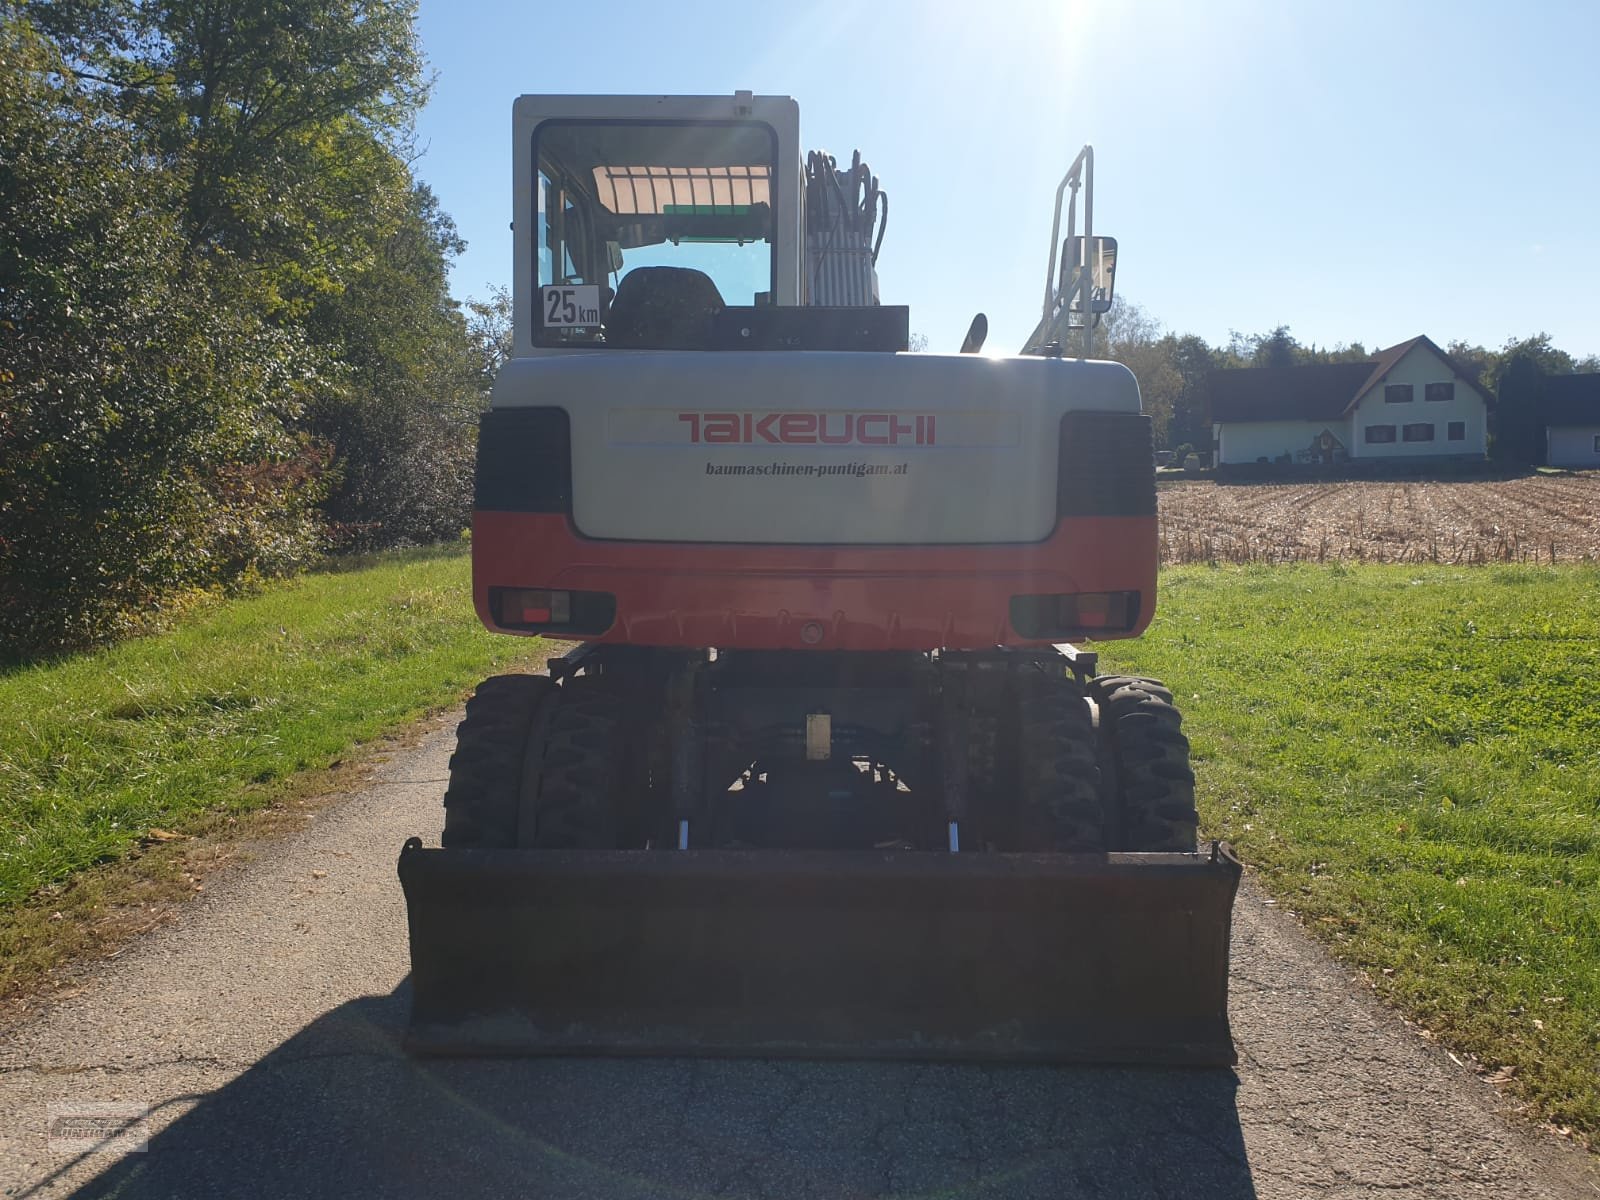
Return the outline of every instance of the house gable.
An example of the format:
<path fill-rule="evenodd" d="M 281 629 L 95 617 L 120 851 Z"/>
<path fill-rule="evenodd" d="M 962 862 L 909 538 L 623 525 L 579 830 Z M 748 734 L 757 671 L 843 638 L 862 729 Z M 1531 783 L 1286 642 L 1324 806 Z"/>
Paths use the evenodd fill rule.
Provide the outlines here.
<path fill-rule="evenodd" d="M 1364 459 L 1407 458 L 1430 456 L 1484 456 L 1487 449 L 1487 397 L 1480 387 L 1462 375 L 1448 357 L 1426 338 L 1417 338 L 1381 354 L 1377 365 L 1351 404 L 1352 457 Z"/>
<path fill-rule="evenodd" d="M 1444 373 L 1438 377 L 1442 380 L 1448 378 L 1465 385 L 1477 394 L 1485 405 L 1492 404 L 1492 397 L 1483 387 L 1463 372 L 1440 348 L 1424 335 L 1419 336 L 1380 352 L 1368 377 L 1350 400 L 1347 411 L 1353 411 L 1373 390 L 1385 385 L 1389 375 L 1416 352 L 1426 352 Z"/>

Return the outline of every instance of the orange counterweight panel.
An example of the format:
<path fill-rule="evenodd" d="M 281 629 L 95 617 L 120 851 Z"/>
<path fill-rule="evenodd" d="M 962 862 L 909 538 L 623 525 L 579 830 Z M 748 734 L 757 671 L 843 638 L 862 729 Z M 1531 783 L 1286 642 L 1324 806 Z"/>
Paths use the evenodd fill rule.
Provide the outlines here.
<path fill-rule="evenodd" d="M 473 520 L 473 585 L 476 610 L 488 629 L 515 633 L 496 622 L 489 603 L 490 587 L 542 588 L 611 594 L 616 600 L 616 619 L 605 632 L 572 635 L 600 643 L 701 648 L 919 651 L 1047 644 L 1052 639 L 1024 638 L 1012 626 L 1008 614 L 1013 596 L 1128 591 L 1141 597 L 1133 628 L 1096 637 L 1134 637 L 1148 625 L 1154 606 L 1158 549 L 1155 516 L 1062 517 L 1049 539 L 1027 544 L 888 546 L 819 546 L 595 541 L 578 536 L 566 515 L 478 511 Z"/>

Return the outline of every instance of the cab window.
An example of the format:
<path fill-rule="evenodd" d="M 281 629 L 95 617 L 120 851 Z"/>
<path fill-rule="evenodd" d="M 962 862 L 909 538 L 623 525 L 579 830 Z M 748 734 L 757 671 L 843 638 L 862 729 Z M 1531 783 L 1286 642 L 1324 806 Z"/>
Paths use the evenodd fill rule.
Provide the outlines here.
<path fill-rule="evenodd" d="M 661 122 L 547 121 L 535 130 L 537 284 L 533 317 L 534 343 L 545 346 L 623 344 L 643 312 L 769 303 L 775 265 L 774 181 L 777 138 L 770 126 L 756 122 Z"/>

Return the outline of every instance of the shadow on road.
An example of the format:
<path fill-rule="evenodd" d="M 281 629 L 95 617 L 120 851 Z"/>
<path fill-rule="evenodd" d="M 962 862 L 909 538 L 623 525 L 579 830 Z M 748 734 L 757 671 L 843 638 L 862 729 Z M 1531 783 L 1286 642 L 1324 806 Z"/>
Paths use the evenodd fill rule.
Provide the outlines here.
<path fill-rule="evenodd" d="M 200 1098 L 152 1140 L 147 1153 L 128 1155 L 78 1191 L 81 1197 L 269 1196 L 618 1197 L 839 1197 L 872 1195 L 1096 1198 L 1171 1195 L 1221 1200 L 1255 1197 L 1235 1105 L 1233 1072 L 814 1062 L 564 1059 L 413 1061 L 398 1046 L 408 1001 L 405 986 L 390 996 L 355 1000 L 316 1020 L 227 1086 Z"/>

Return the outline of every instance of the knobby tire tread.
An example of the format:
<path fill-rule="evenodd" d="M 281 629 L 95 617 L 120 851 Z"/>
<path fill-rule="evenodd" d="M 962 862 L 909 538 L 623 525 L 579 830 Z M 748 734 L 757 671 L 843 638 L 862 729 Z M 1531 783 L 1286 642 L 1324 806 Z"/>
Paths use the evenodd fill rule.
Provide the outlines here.
<path fill-rule="evenodd" d="M 562 685 L 560 701 L 551 716 L 547 733 L 532 845 L 541 849 L 619 849 L 620 790 L 625 780 L 625 696 L 606 676 L 583 676 L 571 677 Z"/>
<path fill-rule="evenodd" d="M 457 728 L 457 744 L 449 764 L 449 781 L 444 800 L 445 817 L 441 844 L 453 848 L 507 848 L 517 846 L 523 786 L 530 745 L 545 705 L 554 701 L 558 686 L 547 676 L 503 675 L 484 680 L 467 703 L 464 718 Z"/>
<path fill-rule="evenodd" d="M 1136 852 L 1192 851 L 1196 848 L 1198 823 L 1189 743 L 1181 728 L 1182 718 L 1170 690 L 1156 680 L 1124 676 L 1102 676 L 1092 681 L 1091 692 L 1099 709 L 1100 752 L 1106 804 L 1114 831 L 1112 849 Z"/>
<path fill-rule="evenodd" d="M 1104 808 L 1100 792 L 1098 759 L 1092 718 L 1082 687 L 1073 679 L 1041 671 L 1027 671 L 1017 676 L 1015 691 L 1017 798 L 1014 832 L 1000 848 L 1019 851 L 1094 852 L 1104 849 Z"/>

